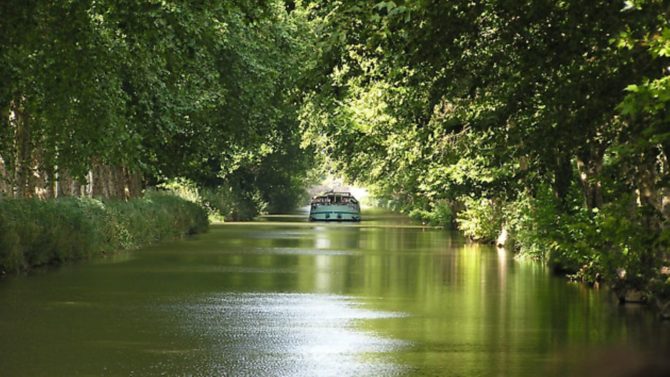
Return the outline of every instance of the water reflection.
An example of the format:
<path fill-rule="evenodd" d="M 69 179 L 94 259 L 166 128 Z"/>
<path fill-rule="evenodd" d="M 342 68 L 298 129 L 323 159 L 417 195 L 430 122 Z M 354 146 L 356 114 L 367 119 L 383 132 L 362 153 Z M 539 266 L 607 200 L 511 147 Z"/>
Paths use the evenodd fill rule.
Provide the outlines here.
<path fill-rule="evenodd" d="M 331 240 L 330 238 L 323 227 L 315 227 L 314 230 L 316 232 L 315 241 L 315 248 L 321 250 L 325 250 L 330 249 L 331 245 Z"/>
<path fill-rule="evenodd" d="M 613 347 L 670 350 L 670 324 L 659 323 L 646 311 L 612 305 L 605 293 L 553 278 L 541 264 L 516 261 L 504 250 L 468 243 L 456 233 L 413 226 L 397 216 L 373 214 L 360 224 L 318 224 L 287 221 L 291 218 L 272 218 L 258 223 L 217 225 L 199 238 L 132 252 L 132 257 L 71 266 L 38 276 L 13 278 L 0 283 L 0 374 L 12 376 L 129 375 L 347 375 L 534 376 L 541 373 L 550 376 L 569 376 L 579 372 L 591 350 Z"/>
<path fill-rule="evenodd" d="M 401 367 L 383 360 L 377 354 L 392 352 L 404 346 L 403 342 L 380 337 L 370 333 L 355 331 L 352 327 L 354 321 L 397 317 L 397 314 L 378 312 L 362 309 L 351 297 L 309 294 L 227 294 L 207 297 L 192 303 L 181 303 L 165 307 L 168 315 L 179 314 L 182 327 L 191 336 L 208 340 L 205 370 L 235 371 L 235 375 L 264 376 L 311 376 L 316 374 L 326 376 L 367 376 L 396 375 L 401 371 Z"/>

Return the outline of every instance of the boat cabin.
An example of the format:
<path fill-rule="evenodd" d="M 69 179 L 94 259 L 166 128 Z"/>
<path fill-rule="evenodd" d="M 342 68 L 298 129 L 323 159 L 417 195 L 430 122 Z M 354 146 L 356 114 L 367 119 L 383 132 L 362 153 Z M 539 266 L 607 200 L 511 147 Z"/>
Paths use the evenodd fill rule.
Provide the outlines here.
<path fill-rule="evenodd" d="M 313 197 L 310 206 L 310 213 L 309 217 L 310 221 L 361 221 L 360 207 L 359 203 L 349 192 L 338 192 L 330 191 L 321 195 Z"/>
<path fill-rule="evenodd" d="M 354 204 L 358 204 L 358 202 L 350 193 L 346 192 L 332 192 L 332 191 L 322 195 L 313 197 L 311 203 L 313 207 L 321 205 L 331 205 L 335 204 L 339 205 Z"/>

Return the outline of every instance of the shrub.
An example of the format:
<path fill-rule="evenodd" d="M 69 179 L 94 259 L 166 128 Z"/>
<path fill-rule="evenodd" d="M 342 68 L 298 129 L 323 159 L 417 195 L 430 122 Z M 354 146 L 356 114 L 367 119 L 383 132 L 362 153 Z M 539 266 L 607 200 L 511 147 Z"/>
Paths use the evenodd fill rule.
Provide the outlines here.
<path fill-rule="evenodd" d="M 200 201 L 213 215 L 222 217 L 227 221 L 236 221 L 249 220 L 255 217 L 263 210 L 265 206 L 257 195 L 253 195 L 247 194 L 231 186 L 225 185 L 215 188 L 208 188 L 200 190 L 201 197 Z"/>
<path fill-rule="evenodd" d="M 453 212 L 448 202 L 445 201 L 441 201 L 434 204 L 429 210 L 419 209 L 413 209 L 409 212 L 409 216 L 413 219 L 419 221 L 452 229 L 454 221 Z"/>
<path fill-rule="evenodd" d="M 264 210 L 267 204 L 260 199 L 260 195 L 246 192 L 236 187 L 226 184 L 216 187 L 212 187 L 198 188 L 196 184 L 188 180 L 180 179 L 159 185 L 161 188 L 185 200 L 198 204 L 206 209 L 208 214 L 213 220 L 224 221 L 233 221 L 250 220 Z"/>
<path fill-rule="evenodd" d="M 43 201 L 34 199 L 0 200 L 0 272 L 17 272 L 39 266 L 59 264 L 68 261 L 84 259 L 122 249 L 137 248 L 151 243 L 205 231 L 208 225 L 207 214 L 200 206 L 172 195 L 156 193 L 149 193 L 143 198 L 134 199 L 130 201 L 104 201 L 82 198 L 69 198 Z"/>
<path fill-rule="evenodd" d="M 594 218 L 596 233 L 592 242 L 598 246 L 601 251 L 601 255 L 599 259 L 605 277 L 613 283 L 615 289 L 620 288 L 632 288 L 640 290 L 648 289 L 647 285 L 650 280 L 658 276 L 663 258 L 663 252 L 668 249 L 660 232 L 655 232 L 644 220 L 649 217 L 644 214 L 645 209 L 632 204 L 635 200 L 631 197 L 623 196 L 618 200 L 604 206 L 602 210 L 598 212 Z"/>
<path fill-rule="evenodd" d="M 0 273 L 9 272 L 17 272 L 24 268 L 24 261 L 19 237 L 13 221 L 9 219 L 5 211 L 0 211 Z"/>
<path fill-rule="evenodd" d="M 535 197 L 523 194 L 514 202 L 507 205 L 505 210 L 506 224 L 515 243 L 515 247 L 521 255 L 546 260 L 555 271 L 568 274 L 571 278 L 589 283 L 602 279 L 609 281 L 616 288 L 626 288 L 645 289 L 645 285 L 659 271 L 662 251 L 666 249 L 660 237 L 645 226 L 643 209 L 636 206 L 633 198 L 624 196 L 597 209 L 589 210 L 580 203 L 579 195 L 573 193 L 568 200 L 568 207 L 561 209 L 549 188 L 536 192 Z"/>
<path fill-rule="evenodd" d="M 601 273 L 596 260 L 599 256 L 597 246 L 593 241 L 594 233 L 593 214 L 577 203 L 568 201 L 569 210 L 565 210 L 553 194 L 550 187 L 544 186 L 538 189 L 533 197 L 528 193 L 522 194 L 514 201 L 505 206 L 505 224 L 513 240 L 514 246 L 521 256 L 545 260 L 554 271 L 567 274 L 584 274 L 584 280 L 592 280 Z"/>
<path fill-rule="evenodd" d="M 468 237 L 476 241 L 489 242 L 493 242 L 497 237 L 502 227 L 503 222 L 502 207 L 499 202 L 487 198 L 477 199 L 469 197 L 463 197 L 462 201 L 465 208 L 459 213 L 456 221 L 460 230 Z"/>

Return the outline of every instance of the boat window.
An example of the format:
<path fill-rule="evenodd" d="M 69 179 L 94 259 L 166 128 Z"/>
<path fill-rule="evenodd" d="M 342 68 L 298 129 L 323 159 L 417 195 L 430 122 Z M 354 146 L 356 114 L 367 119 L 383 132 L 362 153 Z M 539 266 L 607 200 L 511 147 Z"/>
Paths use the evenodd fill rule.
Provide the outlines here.
<path fill-rule="evenodd" d="M 320 196 L 316 196 L 312 198 L 311 203 L 314 206 L 326 205 L 337 204 L 345 204 L 343 205 L 351 204 L 358 205 L 359 202 L 352 196 L 347 193 L 331 193 L 329 194 Z"/>
<path fill-rule="evenodd" d="M 318 196 L 320 197 L 315 197 L 312 201 L 313 204 L 317 205 L 321 205 L 330 203 L 330 201 L 328 197 L 322 196 Z"/>

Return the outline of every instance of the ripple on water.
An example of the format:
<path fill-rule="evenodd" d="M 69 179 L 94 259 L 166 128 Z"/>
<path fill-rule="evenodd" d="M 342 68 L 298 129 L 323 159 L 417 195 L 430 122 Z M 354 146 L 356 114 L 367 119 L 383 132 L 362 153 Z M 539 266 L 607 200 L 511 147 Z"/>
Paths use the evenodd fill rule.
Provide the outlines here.
<path fill-rule="evenodd" d="M 208 343 L 206 361 L 201 367 L 208 371 L 230 375 L 255 376 L 271 375 L 276 376 L 363 376 L 396 375 L 403 373 L 402 367 L 383 360 L 384 354 L 406 347 L 408 343 L 381 337 L 375 334 L 357 330 L 354 326 L 355 321 L 398 317 L 403 314 L 365 310 L 353 298 L 342 296 L 310 294 L 236 293 L 205 297 L 196 302 L 170 305 L 166 308 L 179 316 L 183 329 L 192 335 Z"/>
<path fill-rule="evenodd" d="M 349 250 L 323 249 L 309 248 L 287 248 L 276 247 L 272 248 L 256 248 L 250 253 L 261 254 L 292 255 L 298 255 L 341 256 L 359 255 L 363 253 L 359 251 Z"/>

